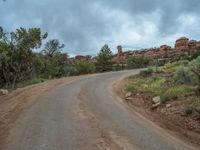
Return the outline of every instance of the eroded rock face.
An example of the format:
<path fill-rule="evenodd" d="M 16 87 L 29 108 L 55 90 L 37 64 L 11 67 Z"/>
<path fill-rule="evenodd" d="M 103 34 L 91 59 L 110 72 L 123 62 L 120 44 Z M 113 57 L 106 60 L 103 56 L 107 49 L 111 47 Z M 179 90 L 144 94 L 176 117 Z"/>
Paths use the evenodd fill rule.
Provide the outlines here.
<path fill-rule="evenodd" d="M 76 57 L 75 55 L 75 59 L 80 60 L 86 59 L 86 57 L 81 55 L 77 55 Z"/>
<path fill-rule="evenodd" d="M 188 44 L 189 48 L 196 48 L 197 46 L 197 41 L 193 40 L 190 40 Z"/>
<path fill-rule="evenodd" d="M 200 41 L 192 40 L 190 40 L 188 44 L 189 48 L 192 49 L 200 48 Z"/>
<path fill-rule="evenodd" d="M 189 40 L 189 39 L 185 37 L 180 37 L 182 38 L 177 39 L 175 43 L 175 48 L 173 48 L 165 44 L 166 45 L 162 45 L 158 48 L 153 48 L 145 49 L 130 51 L 123 52 L 122 47 L 121 45 L 117 46 L 118 53 L 117 54 L 113 56 L 113 61 L 119 61 L 123 62 L 123 60 L 127 60 L 129 57 L 133 56 L 140 57 L 142 56 L 152 58 L 152 59 L 157 58 L 170 57 L 186 55 L 194 53 L 199 47 L 200 49 L 200 41 L 193 40 Z"/>
<path fill-rule="evenodd" d="M 122 46 L 120 45 L 118 45 L 117 48 L 118 52 L 117 57 L 120 58 L 123 56 Z"/>
<path fill-rule="evenodd" d="M 76 57 L 75 55 L 75 60 L 83 60 L 88 61 L 92 59 L 92 56 L 88 55 L 85 56 L 81 55 L 77 55 Z"/>
<path fill-rule="evenodd" d="M 167 45 L 161 45 L 159 50 L 162 51 L 172 50 L 171 49 L 171 47 Z"/>
<path fill-rule="evenodd" d="M 182 38 L 177 39 L 175 45 L 175 50 L 178 51 L 185 51 L 189 49 L 189 39 L 185 37 L 180 37 Z"/>

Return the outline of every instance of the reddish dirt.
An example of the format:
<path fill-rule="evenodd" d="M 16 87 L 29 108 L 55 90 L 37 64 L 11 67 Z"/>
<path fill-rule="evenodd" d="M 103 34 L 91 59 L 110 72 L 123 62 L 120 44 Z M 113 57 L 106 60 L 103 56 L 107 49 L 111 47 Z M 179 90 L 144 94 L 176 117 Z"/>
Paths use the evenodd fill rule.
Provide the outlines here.
<path fill-rule="evenodd" d="M 77 76 L 75 77 L 69 77 L 58 79 L 52 80 L 45 82 L 33 85 L 18 89 L 4 96 L 0 96 L 0 148 L 1 150 L 6 141 L 6 139 L 9 133 L 9 129 L 12 128 L 13 125 L 16 120 L 22 112 L 29 108 L 35 103 L 36 103 L 40 96 L 46 92 L 50 92 L 53 88 L 67 84 L 73 81 L 74 80 L 82 78 L 86 76 Z"/>
<path fill-rule="evenodd" d="M 172 134 L 176 136 L 177 136 L 183 140 L 188 141 L 192 144 L 193 144 L 199 147 L 200 145 L 200 116 L 195 115 L 187 116 L 184 115 L 182 110 L 184 109 L 185 103 L 190 103 L 187 101 L 183 101 L 182 97 L 178 99 L 177 100 L 166 103 L 171 105 L 167 109 L 166 104 L 160 105 L 157 109 L 151 110 L 152 104 L 151 100 L 152 98 L 150 94 L 146 93 L 142 93 L 134 94 L 131 98 L 130 100 L 125 100 L 125 96 L 126 92 L 125 89 L 126 85 L 130 84 L 130 82 L 129 78 L 126 78 L 124 79 L 114 85 L 115 92 L 120 96 L 129 107 L 135 111 L 137 111 L 148 119 L 154 122 L 160 126 L 161 127 L 167 130 Z"/>

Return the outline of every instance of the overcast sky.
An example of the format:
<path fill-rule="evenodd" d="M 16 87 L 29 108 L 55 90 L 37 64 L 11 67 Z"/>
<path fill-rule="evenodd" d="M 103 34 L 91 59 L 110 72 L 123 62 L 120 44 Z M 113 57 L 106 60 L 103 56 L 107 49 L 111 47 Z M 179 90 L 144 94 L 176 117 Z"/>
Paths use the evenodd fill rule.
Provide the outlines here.
<path fill-rule="evenodd" d="M 8 31 L 12 31 L 19 27 L 23 27 L 27 28 L 32 27 L 40 27 L 45 33 L 45 31 L 49 33 L 49 39 L 56 38 L 60 39 L 66 46 L 64 50 L 71 55 L 84 54 L 96 54 L 105 43 L 109 45 L 115 53 L 116 49 L 116 46 L 120 44 L 126 49 L 136 49 L 153 47 L 157 47 L 163 44 L 174 46 L 174 40 L 182 36 L 186 36 L 192 39 L 200 39 L 200 0 L 6 0 L 6 2 L 0 0 L 0 25 Z"/>

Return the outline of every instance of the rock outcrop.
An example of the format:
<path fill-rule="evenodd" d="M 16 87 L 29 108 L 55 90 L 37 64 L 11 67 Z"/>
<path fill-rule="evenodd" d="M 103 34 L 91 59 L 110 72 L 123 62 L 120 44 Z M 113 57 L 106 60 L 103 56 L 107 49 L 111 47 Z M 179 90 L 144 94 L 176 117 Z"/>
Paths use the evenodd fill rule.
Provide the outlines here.
<path fill-rule="evenodd" d="M 76 62 L 77 61 L 84 61 L 95 62 L 95 58 L 94 58 L 90 55 L 84 55 L 86 56 L 81 55 L 77 55 L 77 56 L 69 58 L 69 62 L 72 63 Z"/>
<path fill-rule="evenodd" d="M 113 61 L 125 62 L 126 63 L 128 58 L 131 56 L 142 57 L 140 56 L 146 57 L 153 58 L 151 59 L 158 58 L 165 58 L 177 56 L 177 57 L 186 55 L 195 53 L 200 46 L 200 41 L 190 40 L 189 39 L 185 37 L 180 37 L 182 38 L 177 39 L 175 43 L 175 48 L 171 48 L 170 46 L 166 45 L 162 45 L 158 48 L 154 48 L 138 50 L 130 51 L 123 52 L 122 47 L 123 46 L 119 46 L 117 47 L 118 53 L 113 57 Z"/>
<path fill-rule="evenodd" d="M 0 96 L 3 95 L 7 95 L 8 94 L 8 90 L 2 89 L 0 89 Z"/>
<path fill-rule="evenodd" d="M 122 47 L 120 44 L 119 46 L 117 46 L 118 53 L 117 54 L 118 59 L 119 58 L 123 56 L 123 52 Z"/>
<path fill-rule="evenodd" d="M 189 48 L 189 39 L 185 37 L 180 37 L 182 38 L 177 39 L 175 45 L 175 50 L 178 51 L 187 51 Z"/>
<path fill-rule="evenodd" d="M 187 56 L 196 52 L 197 52 L 198 48 L 200 48 L 200 41 L 193 40 L 189 40 L 189 39 L 185 37 L 180 37 L 182 38 L 177 39 L 175 43 L 175 47 L 173 48 L 165 44 L 160 46 L 161 47 L 156 47 L 147 49 L 135 50 L 123 51 L 123 47 L 120 45 L 117 46 L 117 54 L 114 55 L 112 60 L 124 64 L 126 64 L 129 57 L 135 56 L 138 57 L 146 57 L 154 59 L 158 59 L 162 58 L 163 61 L 166 58 L 167 61 L 167 58 Z M 84 56 L 82 55 L 78 55 L 74 57 L 68 59 L 69 63 L 72 63 L 81 60 L 85 61 L 96 62 L 96 58 L 89 55 Z"/>

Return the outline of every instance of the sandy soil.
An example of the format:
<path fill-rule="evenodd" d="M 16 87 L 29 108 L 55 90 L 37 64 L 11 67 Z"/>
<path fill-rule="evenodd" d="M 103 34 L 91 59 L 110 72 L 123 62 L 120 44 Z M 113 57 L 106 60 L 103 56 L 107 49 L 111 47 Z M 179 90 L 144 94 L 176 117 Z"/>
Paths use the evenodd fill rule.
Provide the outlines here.
<path fill-rule="evenodd" d="M 8 135 L 9 130 L 13 125 L 16 120 L 22 112 L 29 108 L 35 103 L 36 103 L 40 96 L 46 92 L 50 92 L 53 88 L 67 84 L 75 80 L 83 78 L 89 75 L 84 75 L 86 76 L 79 76 L 62 78 L 48 81 L 43 83 L 27 86 L 28 87 L 18 89 L 4 96 L 0 96 L 0 149 L 2 148 L 5 143 L 6 138 Z"/>
<path fill-rule="evenodd" d="M 128 105 L 132 110 L 136 111 L 144 116 L 148 119 L 154 122 L 164 129 L 168 130 L 169 133 L 180 138 L 181 139 L 187 142 L 189 141 L 192 144 L 198 147 L 200 146 L 200 130 L 199 126 L 200 122 L 199 120 L 195 120 L 185 116 L 181 115 L 179 111 L 176 110 L 180 110 L 182 105 L 178 104 L 181 101 L 175 101 L 170 102 L 171 107 L 167 108 L 164 106 L 159 107 L 158 109 L 152 110 L 150 108 L 152 105 L 151 100 L 149 100 L 149 98 L 148 94 L 146 94 L 138 96 L 133 96 L 133 100 L 125 100 L 125 95 L 126 93 L 125 88 L 130 82 L 128 78 L 124 78 L 114 84 L 114 89 L 117 94 L 124 100 L 124 103 Z M 177 111 L 179 113 L 173 113 Z"/>

